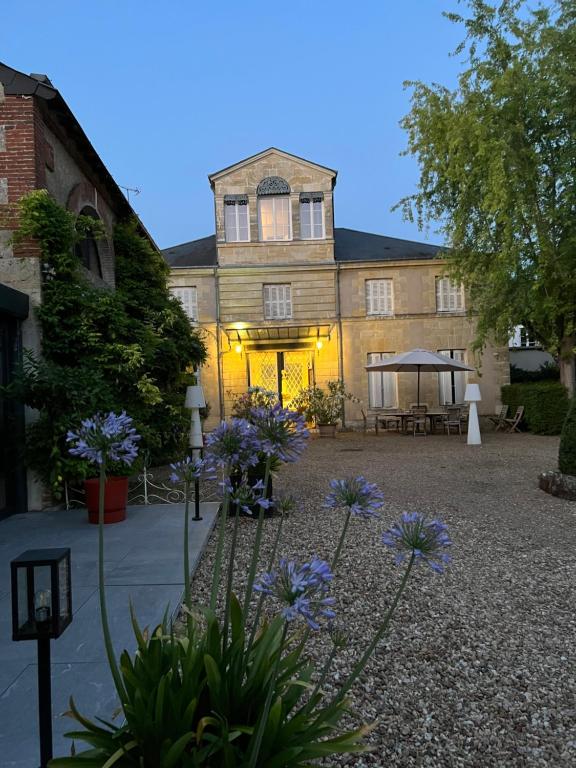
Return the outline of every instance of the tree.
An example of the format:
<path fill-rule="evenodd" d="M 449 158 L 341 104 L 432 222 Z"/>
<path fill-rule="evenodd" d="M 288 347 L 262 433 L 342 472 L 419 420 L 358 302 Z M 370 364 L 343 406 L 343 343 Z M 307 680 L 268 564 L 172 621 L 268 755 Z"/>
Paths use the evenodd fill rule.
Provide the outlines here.
<path fill-rule="evenodd" d="M 416 157 L 420 173 L 418 192 L 399 201 L 406 217 L 422 226 L 428 218 L 438 221 L 446 238 L 448 273 L 465 285 L 478 318 L 476 345 L 481 349 L 490 335 L 503 342 L 520 323 L 552 353 L 560 356 L 561 381 L 574 393 L 574 349 L 576 342 L 576 3 L 572 0 L 559 0 L 549 7 L 529 10 L 521 0 L 504 0 L 497 7 L 481 0 L 467 0 L 471 15 L 446 14 L 452 21 L 465 25 L 466 37 L 456 53 L 465 55 L 464 67 L 454 91 L 437 84 L 412 83 L 411 110 L 401 123 L 409 135 L 406 153 Z"/>

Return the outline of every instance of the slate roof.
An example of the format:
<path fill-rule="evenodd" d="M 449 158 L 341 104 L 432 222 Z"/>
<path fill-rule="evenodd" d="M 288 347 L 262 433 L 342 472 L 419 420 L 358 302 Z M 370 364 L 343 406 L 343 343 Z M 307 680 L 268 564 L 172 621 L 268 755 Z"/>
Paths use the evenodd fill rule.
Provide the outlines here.
<path fill-rule="evenodd" d="M 352 262 L 371 261 L 375 262 L 421 260 L 433 259 L 439 256 L 441 246 L 427 244 L 343 228 L 335 228 L 335 261 L 340 262 Z M 203 238 L 162 250 L 162 254 L 171 267 L 200 267 L 217 265 L 217 252 L 215 235 Z"/>

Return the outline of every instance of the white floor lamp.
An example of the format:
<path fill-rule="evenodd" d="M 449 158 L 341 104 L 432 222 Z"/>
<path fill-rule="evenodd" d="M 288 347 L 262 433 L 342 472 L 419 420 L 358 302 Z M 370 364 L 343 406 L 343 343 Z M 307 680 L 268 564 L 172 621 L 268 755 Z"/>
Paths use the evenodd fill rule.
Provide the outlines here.
<path fill-rule="evenodd" d="M 467 440 L 467 445 L 481 445 L 481 437 L 477 409 L 477 402 L 481 401 L 481 395 L 478 383 L 469 383 L 466 387 L 464 399 L 469 405 L 468 431 Z"/>

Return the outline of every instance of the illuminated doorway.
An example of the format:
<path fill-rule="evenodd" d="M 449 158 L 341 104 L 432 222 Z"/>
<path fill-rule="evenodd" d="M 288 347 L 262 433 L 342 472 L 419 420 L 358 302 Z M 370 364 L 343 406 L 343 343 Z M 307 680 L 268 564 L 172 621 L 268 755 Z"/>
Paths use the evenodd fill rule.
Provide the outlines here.
<path fill-rule="evenodd" d="M 313 383 L 313 357 L 310 351 L 304 350 L 294 350 L 278 352 L 274 351 L 258 352 L 250 352 L 248 356 L 249 360 L 249 386 L 257 386 L 276 393 L 283 407 L 289 408 L 292 400 L 302 389 Z"/>

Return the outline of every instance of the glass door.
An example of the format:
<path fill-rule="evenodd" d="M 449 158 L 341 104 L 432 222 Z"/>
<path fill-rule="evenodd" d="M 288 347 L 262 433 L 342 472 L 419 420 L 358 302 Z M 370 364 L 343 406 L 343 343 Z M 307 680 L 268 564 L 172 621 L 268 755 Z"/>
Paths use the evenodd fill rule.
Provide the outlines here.
<path fill-rule="evenodd" d="M 277 394 L 282 405 L 289 408 L 292 400 L 300 391 L 312 382 L 312 360 L 310 352 L 305 350 L 280 351 L 249 352 L 249 386 L 257 386 Z"/>

